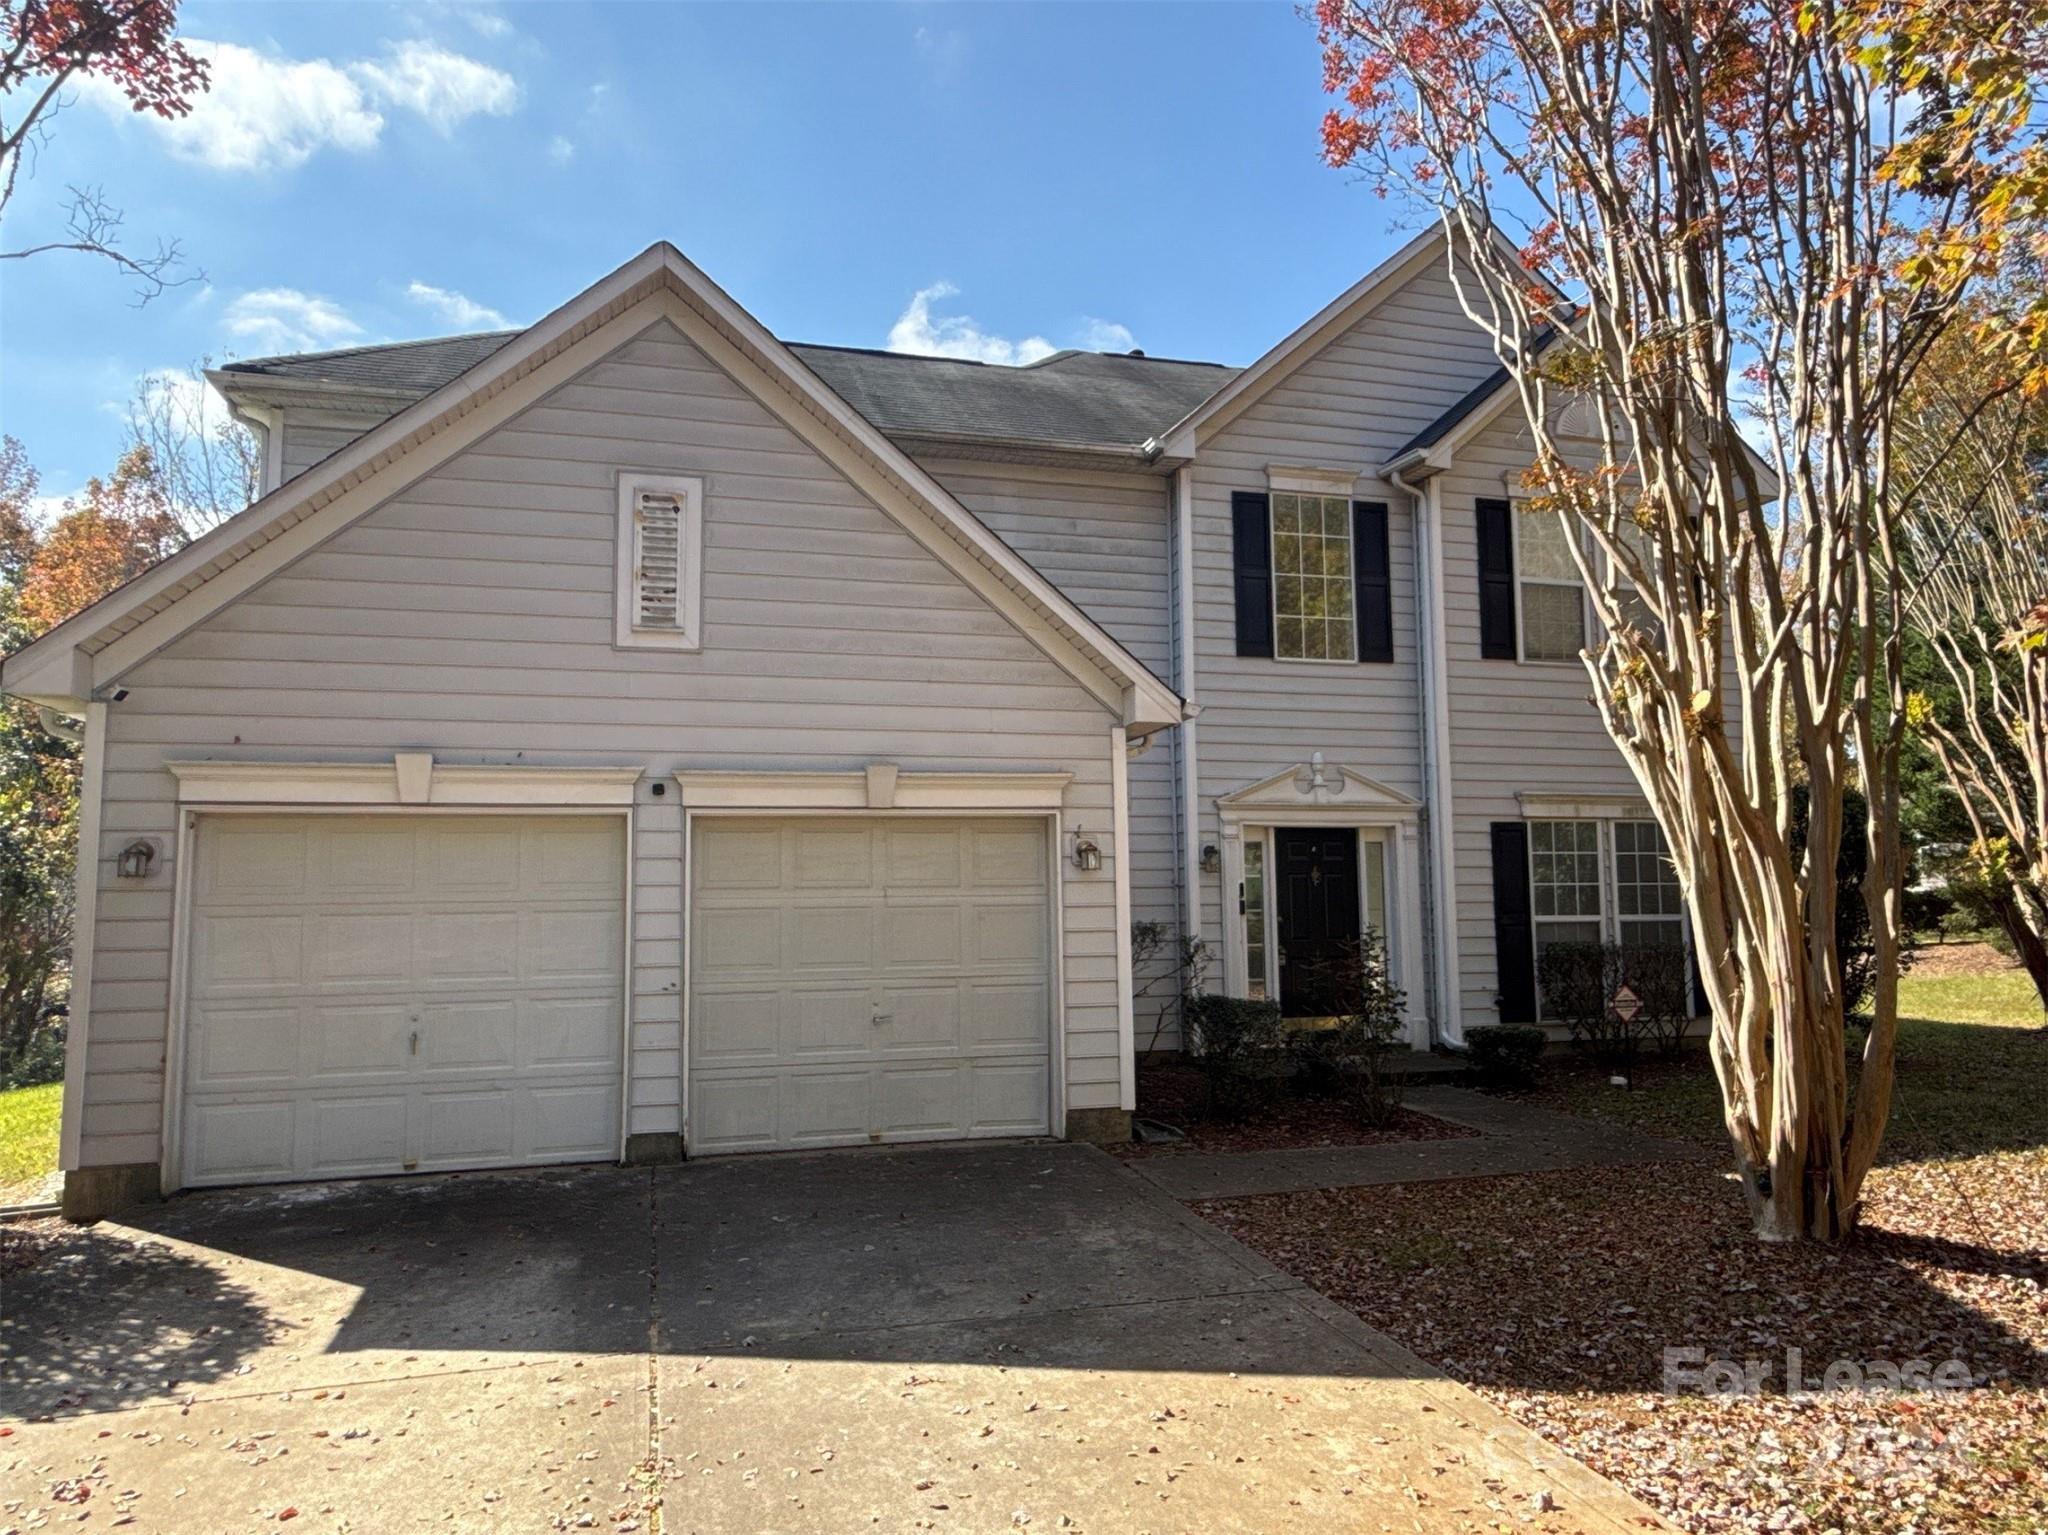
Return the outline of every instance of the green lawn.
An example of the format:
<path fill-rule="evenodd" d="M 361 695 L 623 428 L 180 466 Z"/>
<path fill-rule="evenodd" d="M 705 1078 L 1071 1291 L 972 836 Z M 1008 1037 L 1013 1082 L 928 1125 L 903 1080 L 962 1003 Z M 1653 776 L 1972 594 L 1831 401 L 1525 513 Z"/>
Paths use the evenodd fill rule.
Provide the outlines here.
<path fill-rule="evenodd" d="M 0 1205 L 26 1202 L 40 1195 L 42 1181 L 57 1164 L 62 1083 L 51 1084 L 0 1092 Z"/>
<path fill-rule="evenodd" d="M 2042 1032 L 2039 1003 L 2027 978 L 2017 971 L 1989 976 L 1903 978 L 1894 1108 L 1883 1155 L 1886 1161 L 1945 1159 L 2048 1146 L 2048 1033 Z M 1549 1057 L 1543 1082 L 1530 1097 L 1544 1106 L 1618 1122 L 1651 1134 L 1725 1147 L 1718 1086 L 1702 1052 L 1675 1063 L 1645 1058 L 1638 1066 L 1633 1091 L 1612 1087 L 1604 1073 L 1569 1055 Z"/>

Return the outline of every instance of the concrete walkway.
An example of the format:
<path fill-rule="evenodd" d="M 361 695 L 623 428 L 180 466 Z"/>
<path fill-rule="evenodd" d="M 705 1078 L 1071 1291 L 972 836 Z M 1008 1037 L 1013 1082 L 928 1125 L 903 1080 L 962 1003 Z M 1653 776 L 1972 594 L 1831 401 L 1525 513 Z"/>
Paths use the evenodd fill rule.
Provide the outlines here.
<path fill-rule="evenodd" d="M 1702 1153 L 1690 1144 L 1657 1139 L 1585 1119 L 1557 1114 L 1461 1088 L 1428 1084 L 1411 1088 L 1404 1101 L 1411 1109 L 1479 1131 L 1475 1137 L 1378 1145 L 1204 1154 L 1180 1154 L 1134 1158 L 1126 1165 L 1155 1187 L 1177 1199 L 1188 1202 L 1320 1189 L 1448 1180 L 1580 1167 L 1698 1159 Z"/>
<path fill-rule="evenodd" d="M 113 1527 L 139 1532 L 342 1531 L 881 1532 L 1443 1532 L 1503 1529 L 1630 1535 L 1664 1527 L 1644 1507 L 1091 1147 L 1015 1143 L 724 1160 L 653 1172 L 607 1169 L 412 1179 L 193 1196 L 88 1230 L 55 1227 L 44 1262 L 8 1278 L 0 1336 L 0 1528 Z"/>

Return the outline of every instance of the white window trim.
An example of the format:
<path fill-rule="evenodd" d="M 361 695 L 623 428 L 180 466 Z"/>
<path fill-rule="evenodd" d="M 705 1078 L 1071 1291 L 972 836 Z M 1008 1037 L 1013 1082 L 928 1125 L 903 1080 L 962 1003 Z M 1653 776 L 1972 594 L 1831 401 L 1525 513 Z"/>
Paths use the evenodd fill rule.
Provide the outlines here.
<path fill-rule="evenodd" d="M 615 544 L 615 646 L 622 648 L 692 651 L 701 649 L 702 538 L 704 487 L 700 478 L 624 470 L 619 476 Z M 634 509 L 639 495 L 648 493 L 676 495 L 683 503 L 679 524 L 678 626 L 674 629 L 642 627 L 636 621 L 634 539 Z"/>
<path fill-rule="evenodd" d="M 1582 612 L 1582 644 L 1591 644 L 1595 621 L 1589 594 L 1582 579 L 1568 581 L 1542 576 L 1525 576 L 1523 569 L 1523 543 L 1521 535 L 1523 518 L 1532 514 L 1526 511 L 1523 500 L 1510 498 L 1510 526 L 1515 588 L 1515 638 L 1518 665 L 1582 668 L 1583 662 L 1576 656 L 1566 658 L 1532 657 L 1527 654 L 1525 641 L 1527 606 L 1523 599 L 1524 586 L 1530 584 L 1558 587 L 1573 586 L 1579 593 Z"/>
<path fill-rule="evenodd" d="M 1348 478 L 1343 489 L 1334 488 L 1334 482 L 1291 487 L 1269 481 L 1268 502 L 1268 567 L 1273 648 L 1273 660 L 1290 664 L 1333 666 L 1358 665 L 1358 630 L 1356 525 L 1352 505 L 1355 496 Z M 1352 607 L 1352 642 L 1350 655 L 1343 657 L 1284 656 L 1280 650 L 1280 615 L 1278 607 L 1280 573 L 1277 566 L 1277 534 L 1274 501 L 1277 494 L 1341 498 L 1353 520 L 1346 542 L 1352 544 L 1350 568 L 1345 578 L 1351 587 Z"/>
<path fill-rule="evenodd" d="M 1617 798 L 1523 795 L 1525 821 L 1590 822 L 1596 827 L 1601 909 L 1597 918 L 1603 944 L 1618 944 L 1620 934 L 1614 825 L 1624 822 L 1639 824 L 1652 819 L 1642 802 Z M 1536 940 L 1539 924 L 1548 921 L 1585 921 L 1584 916 L 1547 918 L 1537 915 L 1534 846 L 1529 851 L 1527 876 L 1532 960 L 1539 964 L 1535 996 L 1538 1022 L 1544 1022 L 1540 979 L 1540 947 Z M 1677 916 L 1685 955 L 1688 993 L 1695 983 L 1694 939 L 1689 913 L 1682 902 Z M 1560 813 L 1573 808 L 1582 813 Z"/>

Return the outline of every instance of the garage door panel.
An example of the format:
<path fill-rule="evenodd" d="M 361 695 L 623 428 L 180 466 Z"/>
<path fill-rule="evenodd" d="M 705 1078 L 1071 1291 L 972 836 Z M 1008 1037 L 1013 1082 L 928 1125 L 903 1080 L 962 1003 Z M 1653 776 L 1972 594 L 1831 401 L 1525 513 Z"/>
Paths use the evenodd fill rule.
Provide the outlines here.
<path fill-rule="evenodd" d="M 414 935 L 417 918 L 415 912 L 354 913 L 330 910 L 316 911 L 309 936 L 308 981 L 330 985 L 392 985 L 409 980 L 415 963 Z"/>
<path fill-rule="evenodd" d="M 417 833 L 402 821 L 337 823 L 318 843 L 324 852 L 316 867 L 316 878 L 328 898 L 378 898 L 400 901 L 413 895 L 417 880 L 416 857 Z"/>
<path fill-rule="evenodd" d="M 220 1183 L 504 1165 L 615 1156 L 619 1129 L 624 957 L 624 828 L 615 817 L 204 817 L 196 844 L 182 1139 L 185 1182 Z"/>
<path fill-rule="evenodd" d="M 483 984 L 514 982 L 519 978 L 522 952 L 521 935 L 522 914 L 517 910 L 487 911 L 437 910 L 427 908 L 411 916 L 420 979 L 428 981 L 460 981 Z"/>
<path fill-rule="evenodd" d="M 753 976 L 763 972 L 772 973 L 781 968 L 781 914 L 778 909 L 743 906 L 731 909 L 705 910 L 698 916 L 693 947 L 699 955 L 703 974 L 710 979 Z"/>
<path fill-rule="evenodd" d="M 693 997 L 691 1020 L 694 1059 L 712 1065 L 774 1060 L 781 1050 L 780 1023 L 783 1003 L 782 994 L 775 991 L 706 991 Z"/>
<path fill-rule="evenodd" d="M 800 891 L 855 888 L 866 892 L 874 879 L 873 836 L 867 827 L 814 826 L 799 828 L 790 840 L 793 857 L 790 885 Z"/>
<path fill-rule="evenodd" d="M 270 901 L 299 897 L 306 888 L 310 850 L 306 830 L 267 822 L 219 828 L 210 833 L 209 854 L 200 871 L 195 893 L 200 897 Z"/>
<path fill-rule="evenodd" d="M 955 826 L 884 827 L 883 836 L 886 852 L 887 881 L 892 888 L 911 886 L 921 890 L 942 888 L 955 889 L 960 885 L 962 866 L 962 832 Z"/>
<path fill-rule="evenodd" d="M 1044 1060 L 1009 1063 L 983 1061 L 974 1066 L 971 1085 L 974 1098 L 973 1123 L 980 1134 L 1034 1134 L 1043 1122 L 1050 1085 L 1048 1068 Z"/>
<path fill-rule="evenodd" d="M 691 881 L 699 891 L 712 892 L 776 890 L 782 884 L 782 839 L 779 831 L 732 823 L 710 823 L 697 830 L 692 857 Z"/>
<path fill-rule="evenodd" d="M 294 1104 L 273 1100 L 203 1104 L 188 1115 L 185 1127 L 188 1167 L 193 1181 L 242 1181 L 290 1175 L 295 1163 Z"/>
<path fill-rule="evenodd" d="M 526 979 L 545 986 L 576 985 L 610 981 L 617 974 L 624 935 L 621 913 L 615 906 L 585 910 L 535 910 L 524 914 L 522 951 L 526 957 Z"/>
<path fill-rule="evenodd" d="M 191 930 L 195 974 L 204 978 L 201 996 L 216 997 L 300 981 L 303 973 L 305 934 L 299 916 L 238 913 L 198 917 Z"/>
<path fill-rule="evenodd" d="M 1051 1009 L 1049 896 L 1044 822 L 870 818 L 841 821 L 707 822 L 696 828 L 692 877 L 688 1146 L 695 1153 L 1046 1131 L 1049 1119 Z"/>
<path fill-rule="evenodd" d="M 616 1061 L 616 1043 L 619 1025 L 616 999 L 608 994 L 596 997 L 531 998 L 523 1004 L 521 1034 L 523 1042 L 522 1065 L 553 1071 L 604 1072 Z"/>
<path fill-rule="evenodd" d="M 202 1022 L 203 1047 L 195 1053 L 193 1064 L 195 1080 L 201 1085 L 253 1089 L 287 1085 L 300 1070 L 300 1033 L 297 1009 L 286 1006 L 265 1007 L 209 1007 L 195 1014 Z"/>
<path fill-rule="evenodd" d="M 862 902 L 853 904 L 803 905 L 780 916 L 790 935 L 784 952 L 789 956 L 788 969 L 798 974 L 850 969 L 864 972 L 872 966 L 874 950 L 874 916 L 871 908 Z M 764 922 L 775 922 L 778 914 L 765 912 L 759 915 Z"/>
<path fill-rule="evenodd" d="M 302 1149 L 302 1159 L 331 1176 L 374 1173 L 405 1165 L 408 1098 L 401 1095 L 327 1097 L 305 1104 L 302 1109 L 303 1134 L 309 1143 Z"/>
<path fill-rule="evenodd" d="M 1044 1047 L 1046 1020 L 1049 1015 L 1050 986 L 1045 980 L 981 981 L 967 983 L 960 1013 L 965 1025 L 962 1046 L 972 1052 L 999 1047 L 1040 1050 Z"/>
<path fill-rule="evenodd" d="M 594 1129 L 617 1122 L 617 1089 L 611 1085 L 589 1084 L 529 1090 L 526 1104 L 531 1126 L 523 1141 L 528 1151 L 536 1155 L 564 1159 L 574 1157 L 602 1158 L 611 1155 L 614 1148 L 609 1136 L 594 1134 Z"/>
<path fill-rule="evenodd" d="M 1041 899 L 1027 902 L 977 903 L 969 915 L 970 949 L 963 958 L 975 968 L 1010 967 L 1042 969 L 1049 944 L 1049 918 Z"/>
<path fill-rule="evenodd" d="M 881 1005 L 886 1022 L 875 1031 L 878 1048 L 886 1053 L 955 1054 L 961 1046 L 961 986 L 950 981 L 943 984 L 916 988 L 891 986 L 884 991 Z"/>
<path fill-rule="evenodd" d="M 869 1036 L 878 1007 L 875 991 L 865 985 L 851 988 L 808 985 L 785 994 L 779 1016 L 786 1020 L 779 1039 L 770 1038 L 766 1054 L 769 1059 L 781 1057 L 799 1061 L 835 1056 L 865 1056 L 870 1048 Z"/>
<path fill-rule="evenodd" d="M 1045 889 L 1047 837 L 1044 827 L 1021 822 L 1007 825 L 977 825 L 969 829 L 972 845 L 972 870 L 976 887 L 983 890 L 1012 889 L 1037 894 Z"/>
<path fill-rule="evenodd" d="M 547 899 L 588 899 L 617 901 L 624 879 L 624 844 L 615 823 L 570 821 L 545 822 L 529 832 L 524 840 L 522 885 Z"/>
<path fill-rule="evenodd" d="M 365 1078 L 400 1076 L 413 1069 L 415 1062 L 409 1045 L 413 1028 L 411 1007 L 398 1002 L 379 1005 L 346 1004 L 305 1008 L 305 1026 L 313 1058 L 312 1078 L 336 1087 Z"/>

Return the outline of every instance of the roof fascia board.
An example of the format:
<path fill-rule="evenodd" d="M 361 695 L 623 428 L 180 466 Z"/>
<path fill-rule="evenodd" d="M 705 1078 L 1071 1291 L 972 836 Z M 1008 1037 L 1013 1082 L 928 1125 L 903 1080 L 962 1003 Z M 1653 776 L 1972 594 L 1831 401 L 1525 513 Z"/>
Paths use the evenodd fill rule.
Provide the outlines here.
<path fill-rule="evenodd" d="M 1447 238 L 1441 227 L 1423 231 L 1307 321 L 1157 439 L 1162 455 L 1193 458 L 1200 437 L 1223 428 L 1344 330 L 1349 329 L 1441 252 Z"/>
<path fill-rule="evenodd" d="M 358 414 L 389 415 L 423 398 L 426 391 L 367 387 L 322 380 L 278 378 L 213 369 L 203 375 L 222 396 L 232 402 L 246 400 L 265 405 L 306 406 L 347 411 L 353 406 Z"/>

